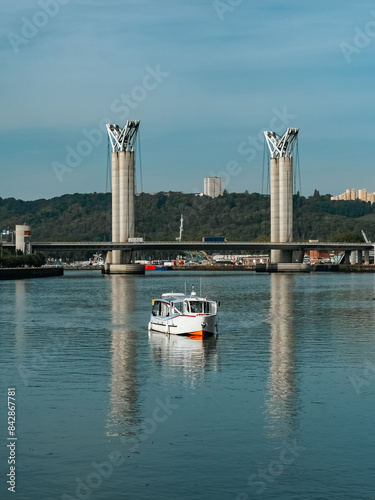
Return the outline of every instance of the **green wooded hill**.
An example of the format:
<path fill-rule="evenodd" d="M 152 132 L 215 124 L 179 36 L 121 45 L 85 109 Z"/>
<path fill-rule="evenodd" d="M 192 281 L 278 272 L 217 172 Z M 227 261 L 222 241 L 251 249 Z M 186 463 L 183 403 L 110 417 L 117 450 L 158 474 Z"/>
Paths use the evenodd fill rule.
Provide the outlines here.
<path fill-rule="evenodd" d="M 205 236 L 224 236 L 230 241 L 268 241 L 270 232 L 270 217 L 269 196 L 255 193 L 226 193 L 222 196 L 214 199 L 204 196 L 174 192 L 162 192 L 155 194 L 142 193 L 136 196 L 136 235 L 150 241 L 174 240 L 179 234 L 180 217 L 183 213 L 184 221 L 183 240 L 200 240 Z M 111 232 L 111 193 L 69 194 L 47 200 L 24 201 L 11 198 L 0 199 L 0 229 L 14 229 L 15 224 L 29 224 L 32 228 L 33 241 L 109 241 Z M 330 201 L 330 195 L 321 195 L 316 190 L 312 196 L 306 197 L 294 195 L 294 241 L 317 239 L 321 241 L 363 241 L 361 233 L 362 228 L 371 241 L 375 241 L 375 205 L 360 201 Z"/>

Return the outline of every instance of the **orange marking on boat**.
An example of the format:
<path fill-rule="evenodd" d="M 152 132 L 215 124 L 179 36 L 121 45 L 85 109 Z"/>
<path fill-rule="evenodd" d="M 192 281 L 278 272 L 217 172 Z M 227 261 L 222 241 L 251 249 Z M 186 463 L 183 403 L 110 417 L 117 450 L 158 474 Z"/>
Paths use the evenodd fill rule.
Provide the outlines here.
<path fill-rule="evenodd" d="M 189 332 L 190 337 L 191 336 L 195 336 L 200 337 L 204 335 L 204 334 L 203 330 L 198 330 L 200 331 Z"/>
<path fill-rule="evenodd" d="M 189 336 L 192 338 L 202 339 L 203 336 L 208 336 L 213 335 L 213 333 L 202 330 L 199 331 L 191 332 L 190 331 Z"/>

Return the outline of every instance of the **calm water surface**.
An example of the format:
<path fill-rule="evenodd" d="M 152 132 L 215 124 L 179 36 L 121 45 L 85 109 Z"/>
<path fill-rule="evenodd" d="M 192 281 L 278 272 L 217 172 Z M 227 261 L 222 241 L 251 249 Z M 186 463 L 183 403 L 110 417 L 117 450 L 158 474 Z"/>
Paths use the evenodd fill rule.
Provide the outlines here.
<path fill-rule="evenodd" d="M 63 278 L 0 282 L 1 401 L 0 498 L 16 498 L 20 500 L 81 499 L 199 500 L 296 499 L 375 500 L 375 304 L 374 275 L 316 273 L 308 275 L 233 273 L 157 273 L 144 276 L 103 276 L 96 272 L 67 272 Z M 198 288 L 201 277 L 205 295 L 221 301 L 219 336 L 205 341 L 147 333 L 151 299 L 169 291 L 184 291 L 185 282 Z M 16 495 L 7 491 L 7 387 L 16 387 L 17 439 Z"/>

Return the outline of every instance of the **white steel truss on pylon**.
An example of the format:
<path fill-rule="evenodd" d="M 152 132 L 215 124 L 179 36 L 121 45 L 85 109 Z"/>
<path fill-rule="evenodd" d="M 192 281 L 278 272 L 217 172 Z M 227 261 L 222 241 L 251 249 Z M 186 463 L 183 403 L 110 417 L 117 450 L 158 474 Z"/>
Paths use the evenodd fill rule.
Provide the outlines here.
<path fill-rule="evenodd" d="M 271 158 L 288 157 L 293 157 L 293 149 L 297 139 L 299 129 L 295 128 L 288 128 L 282 137 L 274 132 L 269 131 L 265 131 L 264 133 L 271 156 Z"/>
<path fill-rule="evenodd" d="M 112 147 L 113 152 L 120 151 L 133 151 L 136 139 L 140 121 L 127 121 L 125 126 L 121 129 L 118 125 L 112 124 L 107 124 L 106 127 L 108 132 Z"/>

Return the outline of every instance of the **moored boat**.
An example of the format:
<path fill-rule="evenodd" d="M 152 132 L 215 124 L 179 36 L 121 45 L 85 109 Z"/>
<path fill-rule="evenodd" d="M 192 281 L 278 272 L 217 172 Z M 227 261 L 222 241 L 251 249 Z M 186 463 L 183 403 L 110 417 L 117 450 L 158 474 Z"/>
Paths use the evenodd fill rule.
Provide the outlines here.
<path fill-rule="evenodd" d="M 163 271 L 172 270 L 172 266 L 168 265 L 162 265 L 150 264 L 146 264 L 145 266 L 145 270 Z"/>
<path fill-rule="evenodd" d="M 198 296 L 193 288 L 190 296 L 180 293 L 165 293 L 158 299 L 153 299 L 151 317 L 147 330 L 178 335 L 186 335 L 207 336 L 212 335 L 218 332 L 218 306 L 217 302 Z"/>

